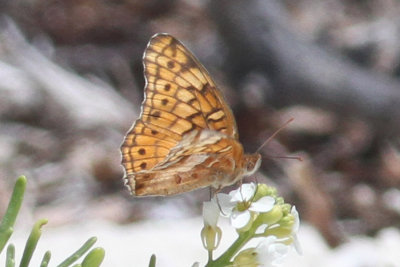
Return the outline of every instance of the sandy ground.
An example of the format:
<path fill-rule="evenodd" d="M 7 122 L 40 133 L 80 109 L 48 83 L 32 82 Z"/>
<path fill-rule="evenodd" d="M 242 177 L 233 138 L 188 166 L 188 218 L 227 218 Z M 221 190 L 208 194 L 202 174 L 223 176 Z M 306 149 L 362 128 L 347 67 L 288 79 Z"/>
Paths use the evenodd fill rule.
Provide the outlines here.
<path fill-rule="evenodd" d="M 31 266 L 38 266 L 42 256 L 46 249 L 50 249 L 52 253 L 52 258 L 50 266 L 55 266 L 87 240 L 90 236 L 98 236 L 98 242 L 94 245 L 103 247 L 106 251 L 106 256 L 103 263 L 103 267 L 120 266 L 148 266 L 148 262 L 152 253 L 157 254 L 157 266 L 172 266 L 176 267 L 190 266 L 197 261 L 203 265 L 206 261 L 206 252 L 202 247 L 199 233 L 202 226 L 202 218 L 151 221 L 142 222 L 124 226 L 112 224 L 104 221 L 89 222 L 77 225 L 70 225 L 52 228 L 50 224 L 44 227 L 42 237 L 37 249 L 37 255 L 33 258 Z M 286 260 L 283 266 L 334 267 L 390 267 L 400 266 L 400 233 L 397 229 L 389 228 L 381 231 L 375 238 L 359 237 L 352 237 L 344 244 L 333 250 L 329 248 L 318 233 L 310 226 L 303 224 L 300 230 L 299 237 L 303 250 L 303 255 L 298 255 L 293 251 Z M 235 233 L 226 221 L 222 219 L 221 224 L 223 231 L 223 240 L 216 255 L 222 252 L 235 238 Z M 28 235 L 26 231 L 16 232 L 11 241 L 16 245 L 17 260 L 21 255 L 23 246 Z M 4 262 L 4 252 L 0 257 L 0 262 Z"/>

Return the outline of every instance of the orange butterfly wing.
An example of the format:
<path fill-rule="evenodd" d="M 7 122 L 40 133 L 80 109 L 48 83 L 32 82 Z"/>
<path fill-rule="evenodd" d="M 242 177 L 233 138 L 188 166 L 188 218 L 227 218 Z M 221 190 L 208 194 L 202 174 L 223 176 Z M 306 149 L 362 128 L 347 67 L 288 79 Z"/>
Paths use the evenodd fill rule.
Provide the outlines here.
<path fill-rule="evenodd" d="M 145 76 L 147 83 L 145 89 L 145 98 L 142 109 L 142 119 L 150 119 L 151 122 L 155 122 L 152 117 L 160 115 L 161 119 L 176 122 L 173 124 L 160 122 L 160 126 L 173 128 L 177 125 L 181 126 L 179 133 L 181 137 L 186 133 L 194 129 L 209 129 L 219 131 L 231 137 L 238 138 L 236 124 L 232 112 L 226 103 L 221 93 L 217 88 L 207 71 L 189 50 L 181 43 L 173 37 L 167 34 L 156 34 L 150 41 L 145 52 L 144 57 Z"/>
<path fill-rule="evenodd" d="M 178 40 L 167 34 L 158 34 L 152 37 L 146 49 L 143 60 L 146 81 L 145 94 L 140 117 L 129 131 L 122 145 L 122 162 L 126 172 L 127 184 L 134 195 L 168 195 L 182 192 L 210 185 L 217 179 L 217 175 L 224 171 L 214 167 L 216 159 L 222 162 L 225 156 L 228 161 L 226 167 L 228 173 L 232 173 L 237 165 L 233 158 L 241 159 L 243 151 L 242 147 L 238 141 L 238 135 L 235 121 L 232 112 L 206 70 L 190 51 L 183 46 Z"/>

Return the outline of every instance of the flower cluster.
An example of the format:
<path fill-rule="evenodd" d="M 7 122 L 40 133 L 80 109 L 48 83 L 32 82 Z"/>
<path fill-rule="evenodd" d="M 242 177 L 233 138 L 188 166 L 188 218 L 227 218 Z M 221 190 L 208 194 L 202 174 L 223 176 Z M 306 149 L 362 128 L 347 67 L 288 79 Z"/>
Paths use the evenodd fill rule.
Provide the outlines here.
<path fill-rule="evenodd" d="M 244 184 L 238 189 L 233 191 L 228 194 L 219 194 L 209 202 L 205 202 L 203 208 L 204 227 L 201 234 L 204 247 L 209 251 L 209 260 L 206 266 L 210 267 L 215 266 L 278 266 L 293 246 L 300 253 L 302 253 L 297 239 L 297 233 L 299 226 L 299 217 L 295 207 L 283 202 L 283 198 L 277 196 L 276 189 L 263 184 L 251 184 Z M 217 225 L 220 214 L 225 217 L 229 217 L 231 224 L 236 230 L 238 234 L 237 240 L 218 259 L 212 260 L 212 251 L 216 249 L 222 237 L 222 231 Z M 243 249 L 250 240 L 256 238 L 261 240 L 257 246 Z"/>

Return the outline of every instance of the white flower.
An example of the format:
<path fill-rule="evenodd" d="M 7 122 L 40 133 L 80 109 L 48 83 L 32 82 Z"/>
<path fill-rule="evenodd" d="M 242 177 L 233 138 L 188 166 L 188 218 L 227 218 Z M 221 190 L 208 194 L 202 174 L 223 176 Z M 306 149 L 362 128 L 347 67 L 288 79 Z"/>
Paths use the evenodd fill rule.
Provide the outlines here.
<path fill-rule="evenodd" d="M 257 261 L 262 265 L 260 266 L 270 267 L 277 266 L 281 264 L 283 260 L 287 255 L 290 250 L 288 246 L 279 242 L 276 242 L 277 238 L 274 236 L 269 236 L 259 244 L 256 249 L 257 255 Z"/>
<path fill-rule="evenodd" d="M 212 201 L 208 201 L 203 203 L 203 215 L 204 225 L 206 225 L 211 226 L 214 230 L 217 226 L 220 212 L 219 208 L 216 204 L 216 203 Z"/>
<path fill-rule="evenodd" d="M 253 199 L 257 189 L 257 185 L 252 183 L 248 184 L 244 184 L 236 190 L 230 192 L 229 195 L 221 193 L 217 195 L 217 196 L 223 215 L 230 216 L 232 226 L 238 229 L 245 227 L 250 221 L 253 212 L 257 213 L 270 211 L 273 207 L 275 203 L 275 199 L 269 196 L 265 196 L 255 201 Z"/>
<path fill-rule="evenodd" d="M 291 213 L 291 214 L 294 218 L 294 223 L 292 227 L 292 230 L 293 244 L 298 254 L 302 255 L 302 249 L 299 241 L 297 235 L 299 229 L 300 223 L 299 214 L 297 211 L 295 206 L 292 206 Z"/>
<path fill-rule="evenodd" d="M 204 226 L 201 232 L 201 236 L 203 245 L 207 250 L 211 251 L 217 248 L 221 239 L 222 233 L 221 229 L 217 225 L 218 220 L 220 211 L 216 203 L 214 202 L 210 201 L 203 203 L 203 214 Z"/>

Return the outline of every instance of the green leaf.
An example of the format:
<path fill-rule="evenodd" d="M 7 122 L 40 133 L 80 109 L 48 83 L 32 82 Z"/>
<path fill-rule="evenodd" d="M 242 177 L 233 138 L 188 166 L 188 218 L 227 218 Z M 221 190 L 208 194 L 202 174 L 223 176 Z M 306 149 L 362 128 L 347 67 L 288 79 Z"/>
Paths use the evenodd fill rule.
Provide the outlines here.
<path fill-rule="evenodd" d="M 51 253 L 50 251 L 46 251 L 46 253 L 45 253 L 41 262 L 40 267 L 47 267 L 51 257 Z"/>
<path fill-rule="evenodd" d="M 41 227 L 47 223 L 49 221 L 46 219 L 41 219 L 37 221 L 33 227 L 29 237 L 26 243 L 22 258 L 21 260 L 20 267 L 28 267 L 33 254 L 36 247 L 39 239 L 41 235 Z"/>
<path fill-rule="evenodd" d="M 156 265 L 156 255 L 154 254 L 153 253 L 150 259 L 149 266 L 150 267 L 155 267 Z"/>
<path fill-rule="evenodd" d="M 27 180 L 25 176 L 20 176 L 17 180 L 15 184 L 11 198 L 6 212 L 1 222 L 0 227 L 0 253 L 1 253 L 13 232 L 13 228 L 15 221 L 20 209 L 23 199 L 26 186 Z"/>
<path fill-rule="evenodd" d="M 94 244 L 97 240 L 97 238 L 95 237 L 91 237 L 93 238 L 88 239 L 81 248 L 80 248 L 74 253 L 69 257 L 57 266 L 58 267 L 66 267 L 71 265 L 89 250 Z"/>
<path fill-rule="evenodd" d="M 7 249 L 6 260 L 6 267 L 14 267 L 15 265 L 15 248 L 13 244 L 10 244 Z"/>
<path fill-rule="evenodd" d="M 84 259 L 81 265 L 83 266 L 81 267 L 96 267 L 100 266 L 105 256 L 105 251 L 104 249 L 99 247 L 100 248 L 95 248 L 88 253 L 88 254 Z"/>

